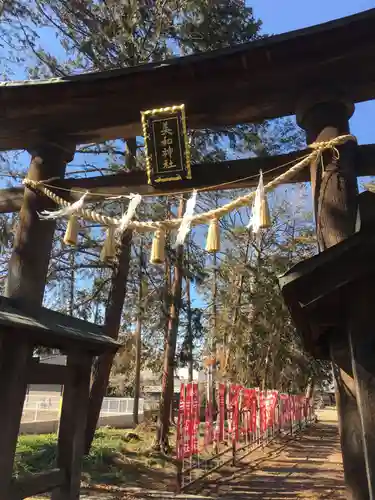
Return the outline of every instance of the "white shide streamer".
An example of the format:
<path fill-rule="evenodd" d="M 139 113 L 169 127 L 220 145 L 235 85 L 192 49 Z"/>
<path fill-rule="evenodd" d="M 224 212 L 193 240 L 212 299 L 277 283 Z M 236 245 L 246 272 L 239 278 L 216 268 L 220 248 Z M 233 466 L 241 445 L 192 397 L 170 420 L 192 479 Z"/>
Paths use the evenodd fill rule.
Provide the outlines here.
<path fill-rule="evenodd" d="M 264 199 L 265 195 L 263 179 L 263 174 L 260 170 L 259 180 L 254 199 L 252 207 L 250 221 L 246 228 L 251 228 L 254 234 L 256 235 L 259 233 L 261 225 L 261 212 L 262 200 Z"/>
<path fill-rule="evenodd" d="M 187 200 L 185 212 L 178 230 L 175 243 L 174 248 L 184 244 L 186 237 L 190 230 L 191 226 L 192 219 L 194 215 L 194 211 L 196 203 L 197 191 L 193 190 L 191 197 Z"/>
<path fill-rule="evenodd" d="M 81 198 L 69 206 L 56 211 L 48 211 L 46 210 L 40 213 L 39 216 L 42 219 L 48 220 L 49 219 L 55 219 L 72 215 L 84 207 L 84 202 L 85 198 L 89 192 L 85 192 Z"/>
<path fill-rule="evenodd" d="M 140 203 L 141 203 L 142 197 L 140 194 L 130 194 L 130 195 L 126 197 L 130 199 L 130 200 L 127 211 L 123 215 L 117 228 L 117 233 L 122 233 L 126 230 L 134 216 L 137 208 Z"/>

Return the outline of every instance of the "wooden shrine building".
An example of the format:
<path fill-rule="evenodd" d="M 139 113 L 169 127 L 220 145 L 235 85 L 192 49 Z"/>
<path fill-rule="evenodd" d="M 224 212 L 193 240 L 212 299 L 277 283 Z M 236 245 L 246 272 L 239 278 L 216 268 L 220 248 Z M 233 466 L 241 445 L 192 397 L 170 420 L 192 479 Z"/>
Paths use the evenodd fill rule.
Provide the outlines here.
<path fill-rule="evenodd" d="M 83 179 L 64 179 L 66 164 L 71 161 L 77 145 L 119 138 L 131 139 L 142 134 L 140 111 L 185 103 L 188 129 L 224 127 L 296 114 L 309 143 L 328 140 L 349 133 L 349 122 L 355 103 L 375 99 L 375 8 L 363 13 L 314 27 L 264 39 L 222 50 L 131 68 L 41 81 L 0 83 L 0 150 L 26 149 L 32 155 L 28 177 L 36 181 L 54 178 L 55 186 L 99 193 L 125 194 L 131 192 L 158 194 L 211 186 L 231 181 L 230 187 L 252 187 L 254 180 L 243 180 L 263 169 L 266 182 L 273 177 L 273 168 L 306 154 L 302 152 L 271 158 L 256 158 L 192 166 L 192 179 L 179 184 L 175 182 L 152 186 L 147 183 L 146 174 L 140 171 Z M 328 315 L 334 329 L 321 327 L 326 318 L 326 310 L 315 304 L 319 290 L 325 297 L 327 290 L 316 288 L 300 297 L 301 288 L 296 278 L 292 296 L 286 293 L 286 285 L 299 275 L 312 286 L 315 274 L 329 273 L 353 261 L 358 247 L 369 258 L 365 250 L 368 232 L 351 240 L 356 231 L 358 200 L 357 176 L 375 174 L 375 145 L 359 146 L 353 140 L 339 147 L 338 159 L 329 151 L 324 153 L 324 172 L 317 163 L 296 176 L 294 181 L 312 181 L 319 248 L 321 252 L 330 251 L 316 264 L 307 264 L 283 284 L 286 298 L 295 320 L 303 330 L 308 348 L 317 355 L 324 355 L 315 347 L 318 343 L 326 345 L 324 356 L 335 360 L 341 435 L 346 483 L 354 500 L 375 498 L 375 370 L 373 360 L 375 352 L 375 328 L 369 320 L 372 300 L 371 286 L 363 277 L 355 279 L 354 294 L 336 295 L 334 300 L 352 301 L 350 311 L 343 321 L 336 322 Z M 42 320 L 31 319 L 29 313 L 41 307 L 54 230 L 54 221 L 40 221 L 36 213 L 54 205 L 48 199 L 21 187 L 0 191 L 0 213 L 20 211 L 20 220 L 10 263 L 6 294 L 13 302 L 0 301 L 0 318 L 2 341 L 0 373 L 8 376 L 0 378 L 0 405 L 6 404 L 18 422 L 0 415 L 0 498 L 23 498 L 22 489 L 12 490 L 10 479 L 23 393 L 29 368 L 33 345 L 47 341 L 55 346 L 68 339 L 74 353 L 71 364 L 73 370 L 78 347 L 85 352 L 85 373 L 67 396 L 63 419 L 72 417 L 68 406 L 77 393 L 87 393 L 89 358 L 101 349 L 115 349 L 115 345 L 103 337 L 94 344 L 92 336 L 83 325 L 74 327 L 75 333 L 62 328 L 57 331 Z M 63 432 L 63 422 L 59 440 L 62 464 L 54 474 L 64 482 L 53 498 L 65 500 L 78 498 L 80 447 L 76 448 Z M 331 287 L 339 286 L 344 278 L 337 275 L 328 280 Z M 347 249 L 328 250 L 347 239 L 351 241 Z M 319 324 L 312 335 L 310 319 L 319 316 Z M 10 329 L 21 336 L 22 342 L 11 342 Z M 73 200 L 78 194 L 64 192 L 63 196 Z M 372 198 L 360 216 L 367 217 Z M 31 373 L 36 373 L 40 368 L 31 367 Z M 333 309 L 336 316 L 344 309 Z M 53 489 L 55 484 L 52 479 L 48 489 Z M 368 244 L 371 249 L 374 241 L 370 238 Z M 18 388 L 13 399 L 13 387 Z"/>
<path fill-rule="evenodd" d="M 55 499 L 78 498 L 80 486 L 81 462 L 84 451 L 84 443 L 92 363 L 93 357 L 108 352 L 115 352 L 119 346 L 117 342 L 103 335 L 100 327 L 41 307 L 29 306 L 25 303 L 21 304 L 18 300 L 0 297 L 0 399 L 1 403 L 0 422 L 0 498 L 10 500 L 21 499 L 53 489 Z M 58 440 L 58 456 L 55 468 L 29 477 L 12 480 L 13 460 L 27 386 L 35 383 L 64 385 L 64 389 Z M 32 355 L 35 347 L 47 347 L 60 350 L 67 354 L 67 365 L 63 366 L 43 363 L 39 363 Z"/>

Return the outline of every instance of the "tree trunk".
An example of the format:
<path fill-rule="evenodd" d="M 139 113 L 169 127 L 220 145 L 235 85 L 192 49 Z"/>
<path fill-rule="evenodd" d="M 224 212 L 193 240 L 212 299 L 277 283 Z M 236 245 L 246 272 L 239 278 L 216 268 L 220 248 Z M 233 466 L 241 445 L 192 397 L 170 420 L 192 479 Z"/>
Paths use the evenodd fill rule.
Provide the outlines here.
<path fill-rule="evenodd" d="M 228 344 L 225 363 L 224 372 L 228 366 L 229 368 L 229 360 L 231 351 L 230 344 L 235 333 L 237 326 L 238 321 L 240 317 L 240 310 L 242 299 L 243 288 L 245 275 L 241 272 L 239 282 L 237 289 L 234 312 L 232 318 L 232 325 L 230 334 L 228 337 L 227 345 Z M 249 230 L 247 236 L 246 247 L 243 264 L 247 264 L 249 256 L 251 240 L 251 230 Z M 226 342 L 224 342 L 224 346 L 226 347 Z"/>
<path fill-rule="evenodd" d="M 173 388 L 175 358 L 177 339 L 179 320 L 179 314 L 181 303 L 182 275 L 182 264 L 184 247 L 180 246 L 177 250 L 172 289 L 172 300 L 168 322 L 168 326 L 164 356 L 163 371 L 162 392 L 160 402 L 160 407 L 159 416 L 157 424 L 156 439 L 154 447 L 157 450 L 169 451 L 169 442 L 168 437 L 170 422 L 170 416 L 174 387 Z M 181 217 L 184 211 L 185 201 L 182 197 L 180 203 L 178 216 Z"/>
<path fill-rule="evenodd" d="M 261 386 L 262 391 L 265 391 L 267 387 L 268 370 L 269 366 L 269 360 L 271 348 L 271 341 L 270 341 L 267 347 L 267 349 L 264 364 L 264 373 Z"/>
<path fill-rule="evenodd" d="M 306 399 L 310 399 L 312 398 L 314 393 L 314 389 L 315 381 L 313 375 L 309 380 L 306 387 L 305 394 Z"/>
<path fill-rule="evenodd" d="M 191 382 L 193 381 L 193 343 L 192 320 L 191 302 L 190 287 L 190 278 L 186 278 L 186 291 L 187 313 L 187 319 L 188 323 L 187 323 L 188 357 L 189 357 L 188 362 L 188 381 Z"/>
<path fill-rule="evenodd" d="M 135 380 L 134 391 L 133 421 L 133 425 L 135 428 L 138 424 L 139 402 L 140 395 L 141 367 L 142 336 L 142 332 L 143 306 L 142 302 L 143 298 L 143 282 L 142 284 L 143 276 L 143 242 L 141 237 L 139 252 L 140 252 L 139 259 L 139 278 L 138 301 L 138 310 L 136 330 L 135 334 L 136 346 Z"/>
<path fill-rule="evenodd" d="M 127 283 L 130 261 L 132 235 L 132 231 L 125 231 L 123 235 L 118 254 L 116 266 L 111 281 L 111 288 L 105 314 L 103 333 L 112 338 L 117 339 L 121 323 L 122 311 L 127 288 Z M 88 454 L 93 440 L 103 401 L 108 385 L 114 354 L 105 354 L 97 358 L 94 365 L 93 380 L 91 388 L 86 431 L 85 444 L 85 453 Z"/>
<path fill-rule="evenodd" d="M 128 276 L 130 264 L 132 235 L 132 231 L 125 231 L 122 236 L 116 257 L 116 262 L 111 281 L 111 287 L 105 313 L 105 317 L 103 330 L 105 334 L 117 340 L 121 323 L 122 311 L 126 294 Z M 93 440 L 103 401 L 108 385 L 111 369 L 113 362 L 114 354 L 105 354 L 97 358 L 94 366 L 87 421 L 85 441 L 85 453 L 88 454 Z M 136 138 L 127 141 L 127 166 L 131 169 L 135 167 L 136 163 Z"/>

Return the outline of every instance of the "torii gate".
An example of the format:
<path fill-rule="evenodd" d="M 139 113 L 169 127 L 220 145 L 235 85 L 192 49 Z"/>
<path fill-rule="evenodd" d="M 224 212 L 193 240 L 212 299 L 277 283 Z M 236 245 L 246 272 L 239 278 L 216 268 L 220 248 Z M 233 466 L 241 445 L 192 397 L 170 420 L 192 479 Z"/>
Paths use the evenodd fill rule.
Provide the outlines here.
<path fill-rule="evenodd" d="M 297 114 L 299 124 L 306 132 L 307 142 L 327 140 L 349 132 L 349 119 L 354 111 L 354 103 L 375 98 L 375 67 L 372 62 L 375 51 L 375 8 L 360 14 L 303 30 L 271 37 L 231 48 L 137 67 L 50 80 L 46 82 L 6 82 L 0 85 L 0 150 L 27 149 L 32 158 L 28 176 L 35 180 L 58 178 L 60 186 L 117 194 L 133 191 L 152 194 L 173 192 L 177 186 L 173 183 L 153 187 L 147 184 L 145 174 L 138 172 L 86 179 L 63 179 L 66 165 L 71 159 L 77 144 L 99 142 L 120 137 L 128 139 L 141 135 L 140 110 L 185 103 L 189 129 L 220 127 Z M 341 369 L 336 374 L 339 391 L 339 416 L 346 482 L 354 499 L 373 498 L 372 474 L 375 469 L 374 382 L 375 369 L 366 372 L 366 381 L 361 370 L 353 377 L 346 330 L 344 325 L 337 337 L 328 337 L 331 356 Z M 325 172 L 311 164 L 311 174 L 319 247 L 323 251 L 353 235 L 356 223 L 358 199 L 357 175 L 374 174 L 375 146 L 358 147 L 353 141 L 339 147 L 340 156 L 337 162 L 329 152 L 325 154 Z M 28 303 L 41 304 L 54 228 L 53 224 L 38 221 L 37 211 L 45 207 L 45 200 L 36 196 L 31 190 L 20 188 L 0 192 L 0 212 L 22 211 L 12 257 L 10 262 L 7 295 Z M 285 156 L 192 166 L 192 180 L 184 182 L 184 187 L 210 187 L 215 171 L 215 184 L 237 180 L 230 188 L 251 186 L 253 181 L 241 181 L 262 168 L 266 181 L 272 178 L 271 168 L 286 162 Z M 360 366 L 374 351 L 373 343 L 367 341 L 368 350 L 359 350 L 355 362 Z M 366 411 L 366 433 L 362 429 L 357 400 Z M 308 344 L 318 357 L 322 354 L 314 350 L 319 340 L 311 337 Z M 294 181 L 310 181 L 309 172 L 303 172 Z M 368 295 L 362 299 L 366 311 L 371 306 Z M 0 427 L 0 443 L 6 429 Z M 301 153 L 288 155 L 288 159 L 297 158 Z"/>

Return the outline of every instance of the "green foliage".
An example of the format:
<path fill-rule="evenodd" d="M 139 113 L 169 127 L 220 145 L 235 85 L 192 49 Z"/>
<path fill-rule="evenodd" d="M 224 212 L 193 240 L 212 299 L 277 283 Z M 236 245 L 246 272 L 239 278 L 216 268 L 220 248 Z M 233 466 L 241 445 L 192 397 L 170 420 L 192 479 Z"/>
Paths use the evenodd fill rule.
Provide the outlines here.
<path fill-rule="evenodd" d="M 83 468 L 83 478 L 87 482 L 114 484 L 142 484 L 144 476 L 148 478 L 157 472 L 163 470 L 168 475 L 174 472 L 173 465 L 163 457 L 153 454 L 150 450 L 155 429 L 143 425 L 134 431 L 119 430 L 110 428 L 103 428 L 96 431 L 94 441 L 89 455 L 84 459 Z M 19 436 L 14 466 L 14 473 L 16 477 L 36 473 L 50 469 L 55 466 L 57 443 L 57 435 L 39 435 Z M 160 481 L 165 480 L 164 474 L 160 472 Z"/>
<path fill-rule="evenodd" d="M 216 277 L 217 295 L 214 299 L 216 307 L 207 311 L 206 322 L 217 326 L 210 329 L 210 336 L 206 339 L 208 351 L 211 345 L 223 346 L 226 354 L 221 371 L 222 377 L 247 386 L 258 386 L 266 388 L 297 392 L 304 391 L 312 376 L 317 384 L 331 376 L 329 365 L 312 360 L 304 351 L 281 296 L 278 283 L 278 276 L 291 266 L 300 260 L 312 256 L 316 250 L 313 237 L 314 229 L 310 218 L 306 216 L 306 194 L 302 187 L 288 188 L 288 199 L 280 202 L 276 197 L 272 197 L 272 226 L 269 230 L 263 231 L 259 238 L 244 228 L 243 223 L 249 217 L 245 210 L 239 211 L 222 221 L 222 237 L 225 242 L 225 250 L 218 254 L 216 269 L 212 268 L 211 279 L 202 285 L 201 291 L 209 301 L 212 296 L 212 280 Z"/>
<path fill-rule="evenodd" d="M 25 474 L 31 474 L 50 469 L 54 466 L 56 458 L 56 450 L 57 436 L 52 434 L 46 435 L 30 435 L 20 436 L 18 442 L 14 465 L 14 472 L 16 476 L 21 476 Z"/>

